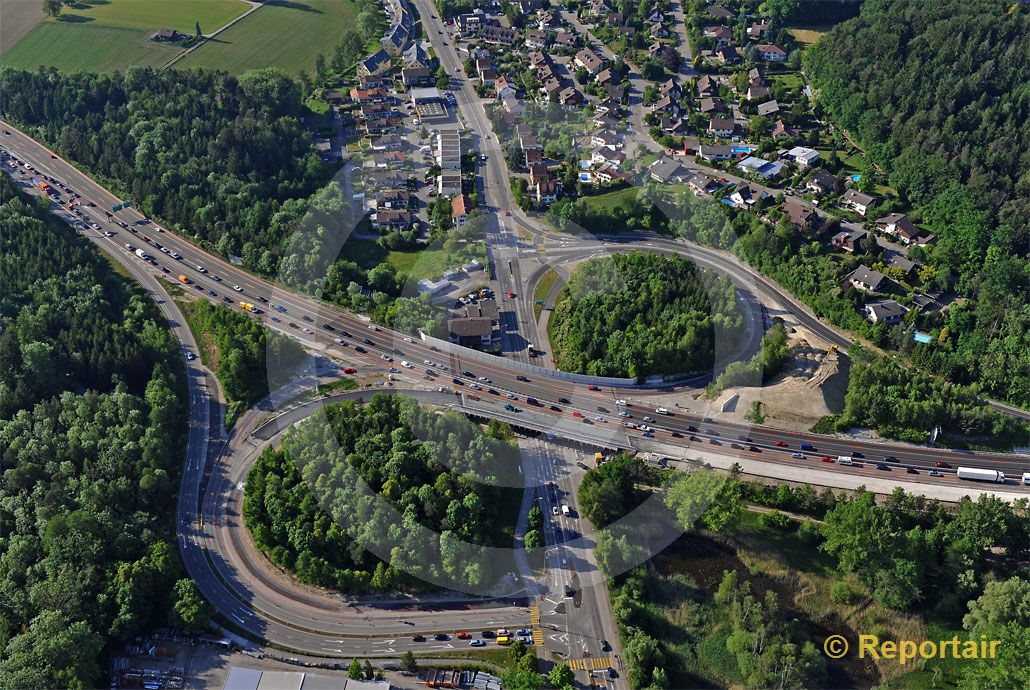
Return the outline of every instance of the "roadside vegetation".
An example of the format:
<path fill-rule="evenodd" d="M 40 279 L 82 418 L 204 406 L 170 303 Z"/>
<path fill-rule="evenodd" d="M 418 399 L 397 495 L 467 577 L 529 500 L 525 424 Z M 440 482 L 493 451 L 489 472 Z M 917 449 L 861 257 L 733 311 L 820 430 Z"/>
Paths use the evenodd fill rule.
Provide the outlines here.
<path fill-rule="evenodd" d="M 687 532 L 655 557 L 623 573 L 618 566 L 645 544 L 650 530 L 662 528 L 655 520 L 613 540 L 598 532 L 598 561 L 608 573 L 613 609 L 620 630 L 632 687 L 869 687 L 883 683 L 906 688 L 932 675 L 964 687 L 1020 687 L 1030 678 L 1020 657 L 1030 646 L 1030 619 L 1026 609 L 1030 586 L 1017 565 L 1028 555 L 1026 501 L 1014 506 L 992 496 L 948 506 L 897 490 L 880 504 L 866 491 L 848 496 L 806 487 L 768 486 L 701 471 L 686 475 L 668 472 L 650 483 L 662 485 L 661 496 L 675 526 Z M 1003 641 L 1008 650 L 995 661 L 920 661 L 906 667 L 890 660 L 827 659 L 818 647 L 829 634 L 842 634 L 854 643 L 858 633 L 876 635 L 881 639 L 979 639 L 982 633 Z M 587 478 L 607 468 L 606 485 L 641 488 L 638 469 L 625 462 L 588 471 Z"/>
<path fill-rule="evenodd" d="M 214 371 L 228 401 L 225 424 L 230 429 L 240 415 L 281 385 L 288 383 L 297 369 L 305 360 L 305 352 L 296 340 L 264 327 L 259 321 L 205 299 L 177 300 L 198 345 L 202 362 Z"/>
<path fill-rule="evenodd" d="M 247 477 L 243 513 L 257 545 L 275 564 L 295 573 L 302 581 L 347 592 L 379 592 L 426 589 L 428 583 L 451 583 L 452 587 L 488 588 L 514 566 L 476 545 L 510 549 L 521 488 L 516 489 L 518 450 L 501 427 L 482 429 L 455 412 L 438 413 L 410 399 L 378 393 L 364 405 L 347 402 L 325 407 L 325 416 L 308 419 L 286 435 L 281 448 L 267 448 Z M 389 564 L 375 554 L 390 554 Z"/>
<path fill-rule="evenodd" d="M 643 377 L 655 374 L 695 373 L 710 368 L 717 342 L 721 350 L 735 342 L 743 328 L 743 316 L 737 308 L 734 288 L 728 278 L 714 276 L 683 258 L 640 253 L 589 260 L 579 267 L 562 290 L 549 323 L 550 339 L 558 367 L 562 370 L 602 376 Z"/>
<path fill-rule="evenodd" d="M 33 201 L 18 193 L 6 174 L 0 176 L 0 569 L 0 688 L 97 687 L 104 683 L 105 654 L 121 643 L 165 624 L 187 629 L 205 626 L 206 607 L 184 578 L 174 539 L 173 522 L 179 469 L 186 440 L 186 394 L 178 348 L 160 313 L 139 288 L 116 274 L 91 246 Z"/>

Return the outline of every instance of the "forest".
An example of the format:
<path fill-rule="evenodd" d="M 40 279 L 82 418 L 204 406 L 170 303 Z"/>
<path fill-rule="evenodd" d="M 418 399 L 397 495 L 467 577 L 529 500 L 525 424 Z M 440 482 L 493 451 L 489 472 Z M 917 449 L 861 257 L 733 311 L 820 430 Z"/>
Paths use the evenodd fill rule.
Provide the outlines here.
<path fill-rule="evenodd" d="M 186 436 L 186 399 L 178 348 L 162 316 L 140 289 L 118 275 L 90 246 L 31 199 L 20 194 L 6 175 L 0 180 L 0 529 L 0 689 L 101 686 L 106 654 L 115 645 L 162 625 L 203 627 L 203 606 L 191 609 L 198 601 L 184 576 L 172 533 L 178 475 Z"/>
<path fill-rule="evenodd" d="M 279 387 L 295 379 L 290 375 L 307 357 L 297 340 L 264 327 L 259 321 L 204 299 L 178 303 L 201 349 L 200 355 L 205 364 L 214 370 L 229 402 L 226 414 L 226 425 L 231 426 L 232 420 Z M 212 363 L 209 352 L 216 358 Z"/>
<path fill-rule="evenodd" d="M 114 74 L 66 74 L 45 68 L 33 73 L 6 68 L 0 71 L 0 107 L 5 117 L 87 169 L 142 209 L 225 255 L 241 256 L 248 269 L 267 276 L 277 275 L 290 232 L 307 210 L 307 199 L 331 174 L 313 150 L 312 134 L 299 121 L 303 111 L 299 84 L 274 69 L 257 70 L 236 78 L 223 72 L 137 69 Z"/>
<path fill-rule="evenodd" d="M 464 591 L 487 591 L 512 565 L 511 558 L 496 555 L 510 553 L 515 512 L 503 510 L 521 499 L 522 488 L 517 447 L 509 440 L 511 433 L 495 423 L 485 431 L 457 413 L 423 408 L 413 399 L 377 393 L 363 405 L 346 402 L 326 407 L 325 416 L 310 418 L 287 434 L 281 448 L 267 448 L 248 475 L 243 514 L 258 546 L 276 564 L 290 570 L 307 583 L 350 592 L 421 590 L 433 585 Z"/>
<path fill-rule="evenodd" d="M 743 329 L 744 317 L 737 308 L 734 288 L 729 279 L 711 274 L 683 258 L 640 253 L 631 253 L 589 260 L 578 268 L 560 294 L 549 325 L 557 365 L 561 370 L 595 375 L 643 378 L 650 375 L 699 372 L 712 368 L 714 355 L 729 354 Z"/>
<path fill-rule="evenodd" d="M 948 506 L 899 489 L 881 502 L 865 490 L 851 495 L 801 486 L 759 484 L 706 472 L 655 472 L 628 458 L 588 471 L 583 484 L 593 475 L 624 501 L 622 509 L 601 516 L 615 522 L 647 497 L 640 495 L 640 476 L 651 471 L 647 485 L 660 486 L 670 521 L 686 533 L 659 553 L 629 571 L 609 571 L 613 611 L 621 633 L 632 687 L 822 687 L 841 682 L 840 668 L 828 669 L 823 655 L 811 648 L 819 622 L 837 631 L 845 619 L 851 631 L 879 626 L 881 637 L 902 631 L 955 630 L 961 639 L 978 639 L 981 634 L 1004 641 L 1007 649 L 995 662 L 958 664 L 942 669 L 948 685 L 963 687 L 1023 687 L 1030 679 L 1030 671 L 1020 659 L 1030 648 L 1030 585 L 1018 565 L 1027 556 L 1030 532 L 1025 500 L 1015 506 L 990 495 Z M 628 562 L 624 552 L 638 551 L 662 519 L 652 519 L 614 541 L 607 530 L 598 531 L 598 564 Z M 898 677 L 908 670 L 896 666 L 878 670 Z M 721 563 L 712 573 L 711 561 Z"/>
<path fill-rule="evenodd" d="M 817 106 L 856 140 L 888 183 L 913 210 L 912 219 L 938 235 L 938 243 L 920 256 L 934 268 L 938 285 L 969 299 L 932 323 L 938 342 L 913 348 L 913 361 L 965 383 L 979 383 L 988 395 L 1025 407 L 1030 406 L 1030 309 L 1026 297 L 1030 282 L 1027 251 L 1030 246 L 1030 176 L 1030 106 L 1026 97 L 1026 76 L 1030 70 L 1030 13 L 1024 4 L 990 0 L 973 3 L 951 0 L 929 3 L 912 0 L 867 0 L 858 17 L 838 25 L 806 53 L 806 70 L 818 92 Z"/>

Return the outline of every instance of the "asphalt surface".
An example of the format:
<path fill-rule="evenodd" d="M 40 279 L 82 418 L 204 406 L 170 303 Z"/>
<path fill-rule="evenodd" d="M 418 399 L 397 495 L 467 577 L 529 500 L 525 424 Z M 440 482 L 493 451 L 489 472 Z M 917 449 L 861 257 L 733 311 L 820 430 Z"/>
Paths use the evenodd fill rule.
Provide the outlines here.
<path fill-rule="evenodd" d="M 464 402 L 496 401 L 479 407 L 483 414 L 505 419 L 521 414 L 530 395 L 542 403 L 531 412 L 550 418 L 554 432 L 575 428 L 576 433 L 607 444 L 613 433 L 644 436 L 644 431 L 623 426 L 653 415 L 657 421 L 648 423 L 655 438 L 683 449 L 683 454 L 698 446 L 730 456 L 763 457 L 780 464 L 805 465 L 849 473 L 875 471 L 868 465 L 890 455 L 898 460 L 885 463 L 900 479 L 911 480 L 904 468 L 913 467 L 922 481 L 953 481 L 953 469 L 943 468 L 940 480 L 925 476 L 935 462 L 999 469 L 1011 477 L 1005 489 L 1015 488 L 1011 476 L 1030 470 L 1027 458 L 1002 454 L 969 453 L 838 439 L 745 426 L 679 413 L 659 417 L 645 399 L 648 390 L 590 389 L 548 377 L 544 371 L 521 382 L 503 357 L 490 362 L 437 352 L 422 342 L 372 326 L 366 321 L 253 276 L 169 232 L 163 232 L 134 209 L 121 210 L 109 220 L 104 211 L 120 201 L 73 166 L 5 123 L 8 133 L 0 138 L 0 145 L 41 172 L 60 180 L 95 206 L 77 207 L 86 216 L 79 230 L 117 260 L 156 295 L 186 353 L 197 349 L 181 315 L 162 289 L 162 281 L 179 284 L 175 276 L 184 275 L 197 295 L 239 309 L 239 301 L 251 302 L 264 311 L 253 317 L 355 368 L 359 374 L 383 373 L 404 358 L 420 376 L 427 368 L 422 362 L 433 361 L 439 385 L 462 392 Z M 409 639 L 412 633 L 491 627 L 524 617 L 517 607 L 474 612 L 465 611 L 406 613 L 402 619 L 395 610 L 357 610 L 342 598 L 335 608 L 327 608 L 323 592 L 309 598 L 281 589 L 283 581 L 292 582 L 247 551 L 237 519 L 243 465 L 223 471 L 210 464 L 211 455 L 221 450 L 220 421 L 216 382 L 201 366 L 184 358 L 190 386 L 190 434 L 180 500 L 180 541 L 187 567 L 222 614 L 253 633 L 296 649 L 332 655 L 390 655 L 411 647 L 428 652 L 450 649 L 454 641 L 415 643 Z M 819 462 L 822 456 L 861 456 L 865 467 L 845 467 Z M 812 317 L 807 326 L 832 343 L 841 336 Z M 785 302 L 790 297 L 754 274 L 753 282 Z M 504 179 L 498 153 L 489 155 L 495 181 Z M 156 266 L 137 257 L 125 244 L 140 248 L 156 257 Z M 492 381 L 475 383 L 481 390 L 472 392 L 463 370 Z M 669 240 L 618 237 L 615 243 L 643 240 L 657 248 Z M 194 518 L 206 490 L 214 502 L 204 501 L 203 522 Z M 182 257 L 177 260 L 155 248 L 158 243 Z M 734 262 L 709 249 L 712 261 Z M 507 183 L 494 189 L 502 205 Z M 217 528 L 213 535 L 202 530 L 209 521 Z M 818 450 L 799 451 L 801 443 L 809 443 Z M 522 277 L 512 271 L 512 290 Z M 790 458 L 792 452 L 805 452 L 805 459 Z M 70 195 L 63 190 L 57 198 L 66 203 Z M 683 245 L 673 242 L 670 251 L 681 251 Z M 627 406 L 615 401 L 632 395 Z M 70 217 L 66 204 L 58 214 Z M 500 403 L 512 405 L 516 410 L 504 410 Z M 235 563 L 225 554 L 239 554 Z M 618 417 L 620 409 L 633 418 Z"/>

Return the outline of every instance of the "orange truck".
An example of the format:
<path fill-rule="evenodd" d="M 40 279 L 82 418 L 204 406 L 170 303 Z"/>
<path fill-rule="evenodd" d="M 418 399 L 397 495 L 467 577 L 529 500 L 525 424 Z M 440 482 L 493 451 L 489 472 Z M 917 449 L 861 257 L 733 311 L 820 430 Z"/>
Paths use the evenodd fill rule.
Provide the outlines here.
<path fill-rule="evenodd" d="M 178 276 L 178 280 L 182 283 L 188 285 L 190 282 L 188 278 L 185 275 L 181 274 Z"/>

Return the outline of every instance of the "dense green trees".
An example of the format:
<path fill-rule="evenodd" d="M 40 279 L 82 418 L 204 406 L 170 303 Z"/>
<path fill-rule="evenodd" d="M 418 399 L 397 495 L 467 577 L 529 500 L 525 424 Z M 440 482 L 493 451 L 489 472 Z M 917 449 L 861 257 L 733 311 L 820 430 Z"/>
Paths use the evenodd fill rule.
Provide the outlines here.
<path fill-rule="evenodd" d="M 276 275 L 289 232 L 307 208 L 304 201 L 329 174 L 313 150 L 311 134 L 301 126 L 302 105 L 298 85 L 280 72 L 264 69 L 236 77 L 220 72 L 138 69 L 114 74 L 65 74 L 46 68 L 36 73 L 8 69 L 0 70 L 0 107 L 6 116 L 106 180 L 143 209 L 226 253 L 242 256 L 248 269 L 268 275 Z"/>
<path fill-rule="evenodd" d="M 736 307 L 735 290 L 728 278 L 718 278 L 696 267 L 687 259 L 640 253 L 632 253 L 600 259 L 592 259 L 580 266 L 561 292 L 550 322 L 551 340 L 558 366 L 563 370 L 606 376 L 643 377 L 654 374 L 669 374 L 701 371 L 711 367 L 716 349 L 727 353 L 743 328 L 743 316 Z"/>
<path fill-rule="evenodd" d="M 935 344 L 910 346 L 914 361 L 920 366 L 965 383 L 979 382 L 987 393 L 1026 407 L 1030 404 L 1030 311 L 1026 302 L 1030 273 L 1026 258 L 1030 204 L 1025 170 L 1030 169 L 1030 124 L 1021 87 L 1030 68 L 1030 16 L 1024 7 L 1011 7 L 1000 0 L 975 3 L 947 0 L 928 4 L 911 0 L 877 0 L 863 3 L 860 16 L 837 27 L 807 53 L 807 73 L 820 90 L 818 104 L 863 145 L 872 161 L 886 171 L 888 181 L 915 211 L 913 217 L 939 236 L 937 244 L 921 253 L 935 269 L 937 285 L 972 299 L 929 322 L 941 334 Z"/>
<path fill-rule="evenodd" d="M 646 477 L 648 473 L 645 465 L 637 459 L 627 454 L 618 454 L 599 467 L 588 471 L 585 475 L 578 492 L 579 505 L 584 515 L 596 529 L 600 529 L 628 514 L 646 498 L 647 492 L 636 487 L 636 483 Z"/>
<path fill-rule="evenodd" d="M 162 317 L 142 293 L 114 273 L 83 239 L 15 191 L 8 177 L 0 178 L 0 541 L 0 689 L 91 686 L 100 684 L 101 650 L 165 623 L 173 586 L 182 574 L 171 530 L 178 470 L 184 441 L 185 400 L 177 349 Z"/>
<path fill-rule="evenodd" d="M 499 505 L 501 486 L 514 486 L 518 463 L 517 451 L 511 443 L 492 437 L 456 413 L 437 414 L 407 399 L 377 394 L 365 407 L 347 403 L 326 408 L 326 418 L 310 418 L 288 435 L 281 450 L 267 449 L 248 476 L 243 513 L 258 545 L 277 564 L 292 570 L 305 582 L 352 591 L 387 591 L 404 587 L 425 588 L 424 580 L 456 587 L 490 586 L 498 575 L 512 566 L 475 547 L 492 544 L 497 526 L 515 516 L 492 513 L 489 507 Z"/>
<path fill-rule="evenodd" d="M 217 352 L 217 363 L 207 361 L 207 352 L 202 346 L 202 354 L 206 364 L 213 367 L 228 399 L 227 423 L 278 387 L 293 379 L 290 374 L 305 360 L 304 351 L 296 340 L 266 328 L 257 320 L 204 299 L 199 299 L 182 305 L 188 321 L 199 343 L 213 345 Z"/>

